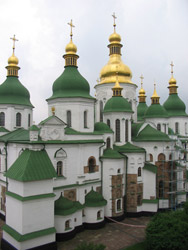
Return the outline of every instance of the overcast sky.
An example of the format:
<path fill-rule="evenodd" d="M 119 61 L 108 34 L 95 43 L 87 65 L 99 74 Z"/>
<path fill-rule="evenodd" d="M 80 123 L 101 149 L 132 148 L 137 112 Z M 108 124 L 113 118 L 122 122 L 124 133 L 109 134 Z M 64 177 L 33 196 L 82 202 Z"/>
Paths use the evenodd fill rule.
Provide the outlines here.
<path fill-rule="evenodd" d="M 123 47 L 122 50 L 122 61 L 129 66 L 133 74 L 133 82 L 138 85 L 137 94 L 140 88 L 140 75 L 144 74 L 144 86 L 147 96 L 147 102 L 150 106 L 150 98 L 153 93 L 153 84 L 155 79 L 157 86 L 157 93 L 161 97 L 160 101 L 161 105 L 168 98 L 168 82 L 170 78 L 170 62 L 174 61 L 174 76 L 177 81 L 179 95 L 188 107 L 188 0 L 36 0 L 0 0 L 0 32 L 1 36 L 0 43 L 0 83 L 3 83 L 6 78 L 6 69 L 8 57 L 12 55 L 12 40 L 9 39 L 15 34 L 17 39 L 15 54 L 18 58 L 21 69 L 19 72 L 19 78 L 22 84 L 29 90 L 32 104 L 35 106 L 34 113 L 34 120 L 37 124 L 48 116 L 46 99 L 52 95 L 52 87 L 53 83 L 64 70 L 64 60 L 62 56 L 65 52 L 65 47 L 70 39 L 70 27 L 66 24 L 72 19 L 75 26 L 73 30 L 73 42 L 77 45 L 79 58 L 78 65 L 80 73 L 87 79 L 90 84 L 91 93 L 94 97 L 94 87 L 99 76 L 101 68 L 108 62 L 109 56 L 109 52 L 107 47 L 109 35 L 113 32 L 113 20 L 112 15 L 114 11 L 117 17 L 116 22 L 116 31 L 121 35 Z"/>

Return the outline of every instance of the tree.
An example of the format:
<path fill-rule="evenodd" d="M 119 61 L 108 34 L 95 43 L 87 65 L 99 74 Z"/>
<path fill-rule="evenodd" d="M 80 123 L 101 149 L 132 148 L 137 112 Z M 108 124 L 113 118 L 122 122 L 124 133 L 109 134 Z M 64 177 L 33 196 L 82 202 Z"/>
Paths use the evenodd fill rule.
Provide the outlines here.
<path fill-rule="evenodd" d="M 146 241 L 147 249 L 158 250 L 187 250 L 188 248 L 188 205 L 186 202 L 185 207 L 185 209 L 176 211 L 161 213 L 158 214 L 152 219 L 147 227 L 146 232 Z"/>

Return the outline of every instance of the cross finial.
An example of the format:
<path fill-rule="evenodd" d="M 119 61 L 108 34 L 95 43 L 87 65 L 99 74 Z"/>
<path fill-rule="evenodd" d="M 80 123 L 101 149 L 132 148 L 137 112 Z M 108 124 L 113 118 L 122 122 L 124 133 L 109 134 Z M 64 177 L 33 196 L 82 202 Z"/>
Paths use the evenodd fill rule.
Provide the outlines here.
<path fill-rule="evenodd" d="M 174 65 L 172 61 L 170 65 L 171 65 L 171 73 L 173 77 L 173 67 Z"/>
<path fill-rule="evenodd" d="M 115 14 L 114 12 L 112 16 L 114 19 L 114 25 L 113 23 L 114 28 L 114 32 L 115 32 L 116 22 L 115 24 L 115 19 L 117 19 L 117 16 L 116 18 Z"/>
<path fill-rule="evenodd" d="M 72 34 L 72 28 L 74 28 L 75 27 L 72 22 L 72 18 L 70 22 L 70 23 L 67 24 L 70 25 L 71 29 L 70 36 L 72 41 L 73 32 Z"/>
<path fill-rule="evenodd" d="M 143 86 L 143 80 L 144 78 L 142 74 L 141 75 L 140 77 L 141 81 L 141 89 Z"/>
<path fill-rule="evenodd" d="M 15 38 L 15 34 L 12 38 L 9 39 L 13 40 L 13 52 L 14 54 L 15 46 L 15 42 L 19 40 Z"/>

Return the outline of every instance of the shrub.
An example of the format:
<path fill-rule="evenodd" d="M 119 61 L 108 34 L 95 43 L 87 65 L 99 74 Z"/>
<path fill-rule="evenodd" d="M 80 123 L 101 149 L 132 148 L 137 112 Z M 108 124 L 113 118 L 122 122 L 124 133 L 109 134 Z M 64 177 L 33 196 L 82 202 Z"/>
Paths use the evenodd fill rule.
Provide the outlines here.
<path fill-rule="evenodd" d="M 95 244 L 91 242 L 90 243 L 84 242 L 82 243 L 75 248 L 75 250 L 103 250 L 107 247 L 102 244 Z"/>

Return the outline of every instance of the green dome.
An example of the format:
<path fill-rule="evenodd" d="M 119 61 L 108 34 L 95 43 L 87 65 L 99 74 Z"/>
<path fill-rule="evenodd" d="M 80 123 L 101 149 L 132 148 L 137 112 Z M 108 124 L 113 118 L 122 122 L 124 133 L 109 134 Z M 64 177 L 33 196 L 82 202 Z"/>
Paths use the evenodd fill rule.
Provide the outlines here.
<path fill-rule="evenodd" d="M 126 99 L 121 96 L 112 96 L 106 103 L 104 107 L 104 111 L 103 111 L 104 113 L 109 112 L 129 112 L 133 113 L 131 106 L 131 105 Z"/>
<path fill-rule="evenodd" d="M 179 98 L 178 94 L 170 94 L 168 98 L 163 105 L 163 107 L 167 110 L 168 114 L 170 117 L 173 116 L 187 116 L 186 112 L 185 111 L 186 107 L 183 101 Z"/>
<path fill-rule="evenodd" d="M 33 106 L 30 101 L 30 96 L 29 92 L 21 83 L 17 77 L 13 76 L 8 76 L 6 80 L 0 85 L 0 104 L 15 104 L 28 106 L 33 107 Z"/>
<path fill-rule="evenodd" d="M 100 193 L 97 192 L 92 189 L 85 197 L 85 206 L 88 207 L 95 207 L 104 206 L 108 203 L 107 202 Z"/>
<path fill-rule="evenodd" d="M 139 103 L 137 107 L 137 120 L 139 121 L 143 121 L 145 113 L 148 107 L 146 103 Z"/>
<path fill-rule="evenodd" d="M 145 118 L 167 118 L 168 116 L 168 114 L 164 107 L 159 104 L 151 104 L 148 108 L 145 113 Z"/>
<path fill-rule="evenodd" d="M 72 201 L 66 198 L 61 195 L 60 198 L 55 201 L 55 215 L 68 215 L 73 213 L 77 211 L 77 207 L 75 206 L 75 202 Z"/>
<path fill-rule="evenodd" d="M 94 131 L 99 132 L 113 133 L 113 132 L 106 123 L 100 122 L 98 122 L 94 124 Z"/>
<path fill-rule="evenodd" d="M 47 100 L 55 99 L 57 98 L 76 97 L 80 97 L 94 99 L 94 98 L 90 96 L 89 91 L 90 93 L 90 88 L 89 84 L 85 78 L 80 74 L 76 66 L 65 66 L 65 70 L 64 71 L 60 76 L 61 77 L 57 78 L 53 84 L 53 95 L 49 98 Z"/>

